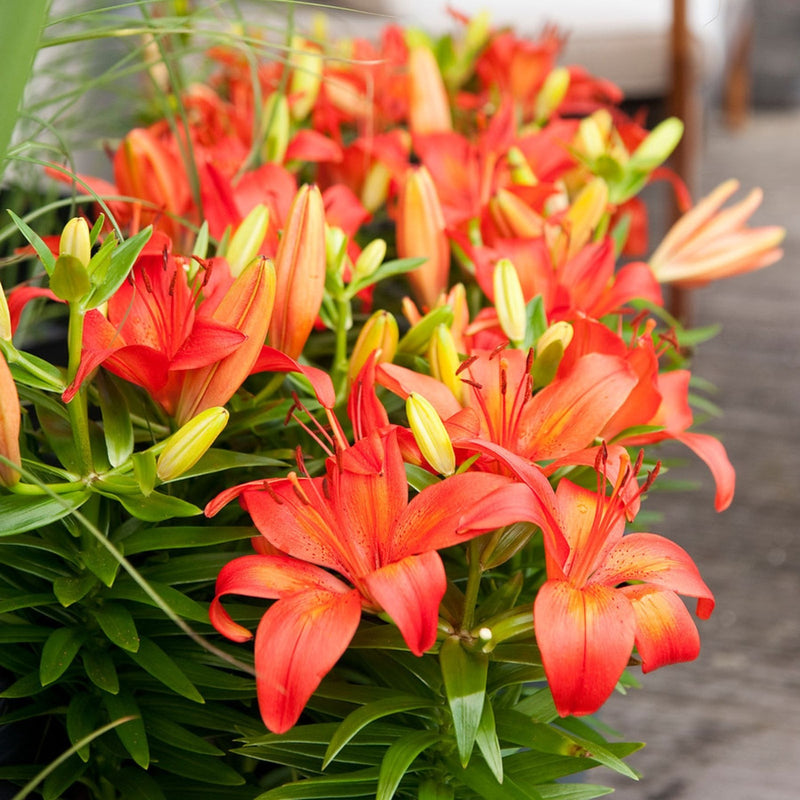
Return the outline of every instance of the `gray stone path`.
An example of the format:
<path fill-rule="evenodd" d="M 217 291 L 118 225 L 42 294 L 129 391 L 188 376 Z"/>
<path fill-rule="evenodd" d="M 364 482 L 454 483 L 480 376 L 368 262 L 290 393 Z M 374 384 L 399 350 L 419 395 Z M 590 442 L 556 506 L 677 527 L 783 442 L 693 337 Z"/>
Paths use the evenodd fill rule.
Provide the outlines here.
<path fill-rule="evenodd" d="M 800 111 L 758 112 L 741 132 L 731 133 L 713 124 L 706 139 L 701 178 L 704 192 L 730 176 L 740 179 L 743 191 L 761 185 L 766 197 L 755 218 L 759 224 L 780 224 L 788 228 L 784 260 L 766 270 L 716 283 L 692 294 L 693 324 L 722 323 L 721 334 L 698 348 L 693 371 L 718 387 L 713 399 L 724 412 L 704 428 L 721 436 L 737 469 L 737 492 L 732 508 L 719 515 L 713 511 L 713 485 L 703 466 L 690 456 L 685 467 L 672 472 L 703 482 L 700 491 L 652 495 L 647 506 L 663 509 L 663 520 L 651 527 L 687 547 L 716 596 L 717 608 L 711 619 L 700 624 L 703 648 L 699 660 L 642 676 L 643 689 L 610 700 L 602 719 L 629 739 L 648 743 L 630 762 L 645 775 L 639 783 L 597 773 L 589 778 L 617 787 L 617 800 L 796 800 L 800 795 L 800 391 Z"/>

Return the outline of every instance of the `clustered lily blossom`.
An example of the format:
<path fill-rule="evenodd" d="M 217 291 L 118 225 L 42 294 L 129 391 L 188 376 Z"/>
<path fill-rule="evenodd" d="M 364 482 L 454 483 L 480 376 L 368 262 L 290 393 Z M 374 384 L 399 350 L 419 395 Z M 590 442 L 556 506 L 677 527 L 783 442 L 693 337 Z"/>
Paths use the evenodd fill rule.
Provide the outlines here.
<path fill-rule="evenodd" d="M 218 69 L 211 84 L 192 86 L 180 99 L 188 114 L 128 132 L 113 155 L 114 184 L 83 175 L 76 188 L 114 196 L 107 206 L 135 248 L 119 244 L 108 222 L 71 224 L 58 249 L 23 226 L 47 273 L 45 282 L 11 289 L 0 322 L 0 481 L 7 492 L 32 492 L 30 440 L 20 449 L 20 421 L 27 412 L 14 377 L 52 393 L 71 421 L 79 457 L 40 473 L 59 476 L 52 489 L 83 503 L 95 492 L 149 522 L 200 511 L 156 489 L 197 468 L 216 436 L 225 450 L 263 455 L 240 484 L 221 471 L 216 497 L 192 498 L 211 517 L 250 521 L 255 531 L 252 549 L 231 552 L 210 599 L 211 625 L 234 643 L 254 639 L 255 679 L 261 716 L 268 730 L 282 734 L 298 723 L 315 691 L 345 655 L 362 625 L 396 627 L 407 651 L 417 656 L 451 646 L 489 656 L 506 639 L 534 643 L 559 716 L 592 714 L 608 699 L 630 662 L 646 671 L 697 657 L 700 637 L 681 596 L 695 598 L 700 619 L 710 616 L 715 601 L 689 554 L 660 534 L 626 531 L 657 476 L 657 443 L 680 441 L 708 464 L 720 512 L 733 501 L 735 473 L 719 440 L 695 430 L 681 331 L 663 327 L 661 283 L 692 286 L 774 262 L 783 230 L 747 227 L 760 193 L 720 212 L 737 185 L 729 181 L 695 205 L 665 163 L 681 135 L 680 122 L 669 119 L 650 131 L 620 111 L 618 88 L 575 67 L 557 66 L 561 40 L 550 31 L 538 42 L 489 28 L 482 17 L 467 21 L 448 51 L 391 25 L 377 44 L 356 39 L 347 44 L 348 58 L 327 58 L 327 44 L 297 38 L 291 59 L 259 64 L 256 93 L 251 62 L 233 47 L 213 50 Z M 42 373 L 12 339 L 28 302 L 45 298 L 68 306 L 70 362 L 66 370 Z M 104 401 L 110 376 L 140 403 L 150 428 L 127 444 L 97 435 L 85 407 Z M 646 211 L 636 195 L 649 180 L 670 179 L 687 211 L 647 259 Z M 476 604 L 518 573 L 524 587 L 500 596 L 496 611 L 527 623 L 503 628 L 476 617 Z M 235 620 L 230 595 L 268 601 L 255 631 Z M 193 145 L 194 179 L 181 157 L 184 140 Z"/>

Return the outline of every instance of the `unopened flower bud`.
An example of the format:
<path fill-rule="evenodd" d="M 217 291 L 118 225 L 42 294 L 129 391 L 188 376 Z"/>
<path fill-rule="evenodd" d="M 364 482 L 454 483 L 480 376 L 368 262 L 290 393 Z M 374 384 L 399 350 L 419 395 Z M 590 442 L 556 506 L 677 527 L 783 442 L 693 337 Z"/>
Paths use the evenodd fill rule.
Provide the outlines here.
<path fill-rule="evenodd" d="M 446 385 L 461 403 L 462 392 L 463 383 L 456 373 L 461 363 L 452 333 L 448 326 L 441 324 L 436 327 L 431 338 L 428 354 L 431 372 L 432 376 Z"/>
<path fill-rule="evenodd" d="M 557 67 L 548 74 L 535 100 L 535 120 L 541 124 L 547 121 L 563 100 L 569 87 L 570 79 L 569 69 L 563 67 Z"/>
<path fill-rule="evenodd" d="M 573 336 L 573 330 L 572 325 L 565 321 L 559 321 L 550 326 L 539 338 L 536 343 L 536 355 L 533 367 L 533 376 L 534 386 L 538 388 L 547 385 L 553 380 L 564 353 Z"/>
<path fill-rule="evenodd" d="M 639 145 L 632 154 L 628 163 L 628 168 L 634 168 L 638 170 L 649 171 L 658 166 L 666 160 L 677 146 L 683 134 L 684 125 L 678 118 L 670 117 L 656 126 Z"/>
<path fill-rule="evenodd" d="M 609 192 L 608 187 L 604 180 L 600 178 L 595 178 L 586 184 L 572 203 L 565 215 L 565 229 L 563 235 L 560 239 L 559 246 L 565 248 L 567 258 L 571 257 L 581 250 L 588 241 L 607 209 Z"/>
<path fill-rule="evenodd" d="M 349 362 L 348 375 L 349 381 L 353 382 L 372 353 L 377 350 L 381 350 L 377 362 L 391 361 L 396 353 L 399 336 L 398 324 L 392 314 L 384 310 L 380 310 L 373 313 L 364 325 L 357 339 Z"/>
<path fill-rule="evenodd" d="M 274 92 L 265 102 L 262 112 L 263 142 L 261 152 L 263 162 L 282 163 L 285 157 L 289 142 L 290 134 L 290 117 L 287 97 L 279 92 Z"/>
<path fill-rule="evenodd" d="M 535 238 L 541 236 L 544 222 L 542 217 L 513 192 L 501 188 L 489 202 L 489 210 L 492 220 L 496 226 L 501 237 L 506 238 Z"/>
<path fill-rule="evenodd" d="M 10 342 L 12 338 L 12 329 L 9 309 L 5 293 L 0 282 L 0 339 Z"/>
<path fill-rule="evenodd" d="M 431 403 L 419 394 L 412 392 L 406 400 L 406 411 L 409 423 L 416 442 L 423 456 L 432 467 L 439 473 L 446 476 L 453 474 L 455 470 L 455 456 L 451 440 L 441 419 Z"/>
<path fill-rule="evenodd" d="M 499 260 L 495 266 L 493 277 L 494 301 L 499 321 L 502 329 L 506 336 L 513 342 L 520 342 L 524 340 L 527 325 L 526 314 L 526 306 L 520 282 L 516 269 L 510 260 L 504 258 Z"/>
<path fill-rule="evenodd" d="M 409 82 L 409 102 L 410 128 L 413 134 L 422 134 L 452 131 L 452 124 L 449 100 L 440 69 L 432 50 L 424 45 L 410 47 L 408 58 Z"/>
<path fill-rule="evenodd" d="M 386 243 L 383 239 L 374 239 L 364 247 L 356 261 L 354 267 L 354 275 L 356 278 L 367 277 L 373 274 L 383 262 L 385 257 L 387 248 Z"/>
<path fill-rule="evenodd" d="M 267 232 L 269 221 L 269 210 L 267 206 L 260 204 L 254 207 L 240 224 L 231 238 L 224 255 L 228 263 L 232 276 L 237 277 L 258 254 Z"/>
<path fill-rule="evenodd" d="M 289 86 L 289 95 L 292 99 L 290 107 L 291 116 L 295 120 L 302 120 L 306 118 L 315 104 L 320 88 L 322 73 L 322 52 L 320 47 L 304 38 L 296 36 L 292 37 L 289 61 L 292 71 Z"/>
<path fill-rule="evenodd" d="M 341 228 L 333 226 L 326 225 L 325 230 L 325 246 L 326 266 L 327 270 L 337 273 L 341 273 L 342 269 L 342 265 L 347 252 L 347 246 L 348 238 L 345 232 Z"/>
<path fill-rule="evenodd" d="M 575 145 L 578 150 L 590 159 L 596 159 L 606 151 L 608 138 L 612 123 L 611 117 L 604 109 L 583 118 L 579 124 Z"/>
<path fill-rule="evenodd" d="M 0 455 L 13 465 L 19 466 L 21 462 L 19 439 L 21 415 L 18 394 L 14 380 L 4 356 L 0 353 Z M 19 482 L 20 474 L 18 470 L 4 461 L 0 461 L 0 484 L 7 486 L 12 486 Z"/>
<path fill-rule="evenodd" d="M 392 174 L 389 168 L 383 163 L 376 160 L 368 169 L 361 187 L 360 200 L 363 206 L 371 213 L 376 212 L 386 201 L 388 194 Z"/>
<path fill-rule="evenodd" d="M 194 466 L 207 451 L 225 427 L 229 417 L 228 411 L 223 407 L 216 406 L 205 410 L 180 427 L 166 442 L 158 458 L 156 471 L 159 479 L 164 482 L 176 479 Z"/>
<path fill-rule="evenodd" d="M 517 146 L 511 146 L 508 151 L 506 157 L 510 170 L 511 180 L 516 185 L 522 185 L 531 186 L 536 185 L 538 181 L 534 173 L 523 152 Z"/>
<path fill-rule="evenodd" d="M 62 230 L 59 247 L 59 255 L 69 255 L 75 257 L 85 268 L 91 259 L 91 243 L 89 227 L 85 219 L 77 217 L 69 220 Z"/>

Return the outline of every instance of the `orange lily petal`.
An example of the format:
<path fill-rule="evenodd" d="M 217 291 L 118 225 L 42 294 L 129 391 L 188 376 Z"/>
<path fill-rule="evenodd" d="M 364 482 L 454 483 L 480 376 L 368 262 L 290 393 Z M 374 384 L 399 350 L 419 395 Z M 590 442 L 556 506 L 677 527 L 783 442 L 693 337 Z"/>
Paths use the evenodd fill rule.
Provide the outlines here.
<path fill-rule="evenodd" d="M 364 580 L 371 596 L 389 615 L 400 630 L 409 648 L 415 655 L 420 656 L 434 644 L 436 638 L 439 604 L 446 590 L 447 580 L 441 558 L 434 550 L 419 555 L 410 556 L 385 566 L 369 574 Z"/>
<path fill-rule="evenodd" d="M 593 585 L 580 589 L 564 581 L 548 581 L 541 587 L 534 604 L 534 627 L 546 674 L 558 713 L 562 716 L 590 714 L 598 710 L 612 692 L 630 657 L 634 643 L 636 617 L 630 601 L 621 593 L 608 587 Z"/>
<path fill-rule="evenodd" d="M 694 660 L 700 652 L 700 641 L 696 626 L 685 605 L 677 594 L 650 586 L 636 585 L 621 589 L 631 602 L 636 615 L 637 627 L 635 640 L 638 653 L 642 661 L 642 671 L 646 673 L 662 666 Z"/>
<path fill-rule="evenodd" d="M 722 511 L 729 507 L 733 499 L 735 488 L 735 470 L 728 457 L 723 444 L 715 437 L 705 434 L 689 432 L 684 432 L 673 437 L 688 447 L 705 462 L 712 474 L 716 485 L 715 506 L 716 511 Z"/>

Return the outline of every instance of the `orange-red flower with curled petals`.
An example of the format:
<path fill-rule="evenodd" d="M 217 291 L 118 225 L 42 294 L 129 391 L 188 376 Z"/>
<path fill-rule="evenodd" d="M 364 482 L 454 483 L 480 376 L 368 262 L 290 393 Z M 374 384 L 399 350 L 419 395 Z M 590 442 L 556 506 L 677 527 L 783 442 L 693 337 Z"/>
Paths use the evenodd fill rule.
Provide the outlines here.
<path fill-rule="evenodd" d="M 348 646 L 363 612 L 385 612 L 395 622 L 411 652 L 419 656 L 433 645 L 436 637 L 439 605 L 448 583 L 438 550 L 459 543 L 479 533 L 480 507 L 490 507 L 493 494 L 512 484 L 509 478 L 485 473 L 457 474 L 423 490 L 409 502 L 407 481 L 395 428 L 373 431 L 327 458 L 325 478 L 290 474 L 287 478 L 252 482 L 224 492 L 205 509 L 209 517 L 236 495 L 267 542 L 285 555 L 251 555 L 238 558 L 221 569 L 210 611 L 211 623 L 226 637 L 240 642 L 251 638 L 250 632 L 232 620 L 220 602 L 223 595 L 234 594 L 277 600 L 265 612 L 255 634 L 256 681 L 260 710 L 268 729 L 283 733 L 295 724 L 311 694 Z M 468 509 L 476 521 L 465 534 L 460 532 L 460 519 Z"/>
<path fill-rule="evenodd" d="M 636 469 L 624 473 L 610 497 L 602 485 L 598 491 L 587 490 L 565 479 L 560 481 L 555 496 L 561 534 L 568 544 L 567 554 L 548 554 L 547 566 L 548 578 L 538 593 L 534 605 L 534 629 L 556 708 L 561 716 L 590 714 L 598 710 L 615 688 L 635 645 L 644 673 L 668 664 L 696 659 L 700 646 L 697 628 L 678 594 L 698 598 L 697 615 L 705 620 L 713 610 L 714 598 L 689 555 L 676 544 L 654 533 L 624 533 L 626 509 L 620 493 L 624 483 L 635 480 Z"/>

